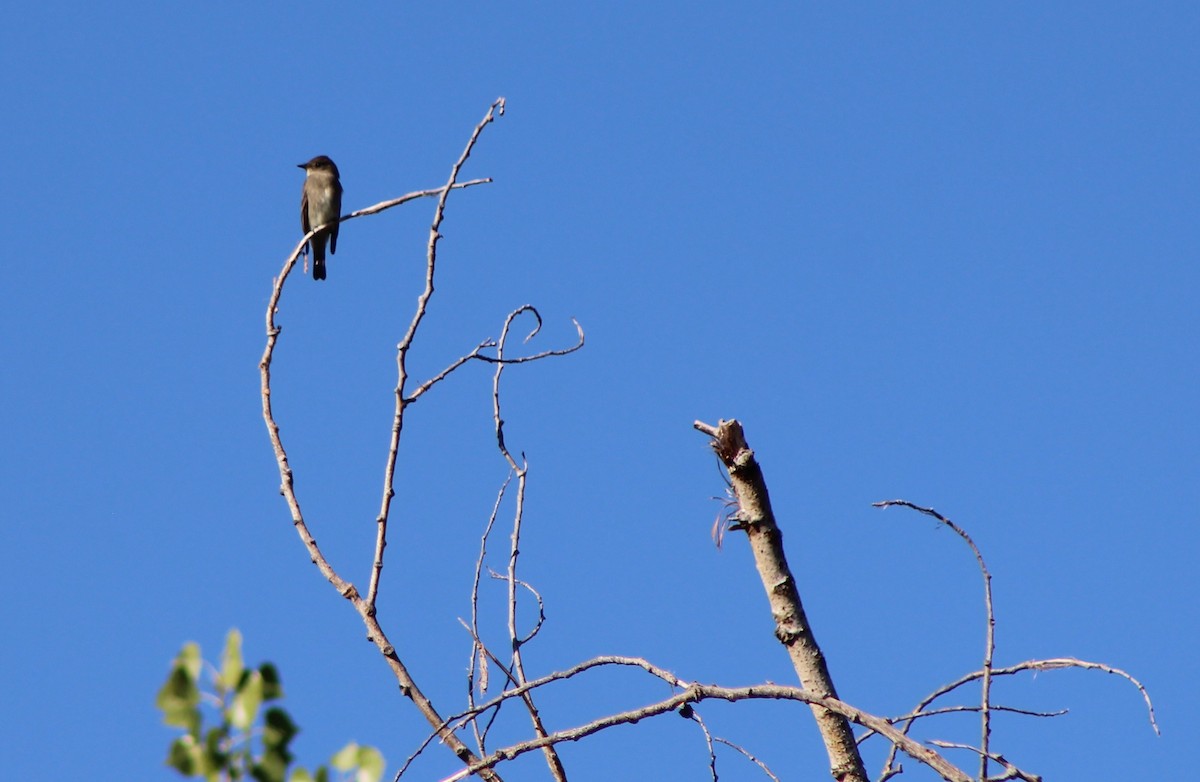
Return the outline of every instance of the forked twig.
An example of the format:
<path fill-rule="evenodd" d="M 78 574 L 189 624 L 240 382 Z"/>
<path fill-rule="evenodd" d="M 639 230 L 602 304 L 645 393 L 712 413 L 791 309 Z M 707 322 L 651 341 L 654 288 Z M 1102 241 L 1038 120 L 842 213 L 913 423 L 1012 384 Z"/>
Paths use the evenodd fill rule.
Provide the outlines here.
<path fill-rule="evenodd" d="M 473 638 L 471 657 L 468 668 L 467 687 L 468 707 L 475 706 L 475 673 L 478 665 L 480 673 L 480 693 L 486 692 L 488 685 L 487 677 L 488 653 L 480 638 L 478 605 L 479 587 L 487 551 L 487 542 L 499 513 L 502 502 L 513 475 L 510 470 L 500 488 L 480 541 L 480 548 L 473 575 L 470 600 L 471 616 L 469 629 Z M 475 734 L 477 746 L 480 753 L 485 753 L 484 733 L 480 731 L 476 721 L 472 719 L 471 724 Z"/>
<path fill-rule="evenodd" d="M 961 749 L 970 751 L 980 755 L 984 755 L 1005 767 L 1005 773 L 999 777 L 983 777 L 990 782 L 1000 782 L 1001 780 L 1018 779 L 1024 782 L 1042 782 L 1042 777 L 1025 772 L 1006 760 L 1004 756 L 996 753 L 985 753 L 976 747 L 958 743 L 935 740 L 929 740 L 931 744 L 943 748 Z"/>
<path fill-rule="evenodd" d="M 447 184 L 442 188 L 437 202 L 428 240 L 425 288 L 418 297 L 416 310 L 407 330 L 397 347 L 397 360 L 398 380 L 395 389 L 395 409 L 386 465 L 380 511 L 376 520 L 377 530 L 374 561 L 366 600 L 369 610 L 374 611 L 381 577 L 391 502 L 394 495 L 394 477 L 406 403 L 405 390 L 408 377 L 407 357 L 418 329 L 426 314 L 429 301 L 433 295 L 438 243 L 441 237 L 439 230 L 444 218 L 447 198 L 457 181 L 458 175 L 485 127 L 504 113 L 505 98 L 498 98 L 489 108 L 485 116 L 475 128 L 459 158 L 453 166 Z"/>
<path fill-rule="evenodd" d="M 676 688 L 686 687 L 688 683 L 680 680 L 668 671 L 653 664 L 642 658 L 614 656 L 599 656 L 560 671 L 554 672 L 503 692 L 491 700 L 481 704 L 474 705 L 464 711 L 446 718 L 444 722 L 428 735 L 416 751 L 412 753 L 395 777 L 397 782 L 418 755 L 439 736 L 439 732 L 448 728 L 457 730 L 487 711 L 497 709 L 507 700 L 520 697 L 533 690 L 558 681 L 567 680 L 594 668 L 608 666 L 636 667 Z M 510 682 L 515 682 L 515 678 L 482 643 L 473 633 L 474 640 L 508 677 Z"/>
<path fill-rule="evenodd" d="M 395 677 L 403 694 L 410 698 L 444 743 L 465 763 L 478 762 L 478 758 L 452 730 L 437 727 L 444 722 L 432 703 L 419 688 L 386 636 L 375 615 L 375 601 L 385 542 L 386 506 L 392 492 L 390 470 L 386 483 L 383 521 L 380 525 L 376 545 L 375 564 L 367 599 L 363 599 L 355 586 L 340 576 L 321 551 L 304 518 L 294 486 L 294 477 L 273 411 L 271 400 L 271 363 L 281 330 L 275 321 L 284 285 L 308 239 L 319 226 L 300 242 L 285 261 L 280 274 L 274 281 L 266 312 L 266 343 L 259 366 L 263 416 L 281 476 L 281 492 L 290 510 L 294 526 L 313 563 L 341 595 L 351 602 L 366 626 L 368 639 L 376 645 Z M 464 183 L 457 183 L 457 173 L 483 127 L 493 118 L 496 108 L 504 106 L 501 98 L 489 109 L 486 121 L 476 128 L 462 157 L 455 166 L 450 182 L 442 187 L 409 194 L 342 217 L 339 221 L 379 212 L 417 198 L 438 195 L 438 204 L 435 223 L 440 223 L 446 200 L 451 190 L 482 183 L 490 180 L 475 180 Z M 392 460 L 388 470 L 393 468 L 399 431 L 397 427 L 393 433 Z M 489 782 L 499 782 L 500 776 L 489 769 L 483 774 Z M 427 287 L 431 291 L 432 260 L 427 272 Z M 409 332 L 415 332 L 416 319 Z"/>
<path fill-rule="evenodd" d="M 931 768 L 948 782 L 972 782 L 971 777 L 940 754 L 903 734 L 884 719 L 865 712 L 835 698 L 819 695 L 805 689 L 769 684 L 738 688 L 721 687 L 692 683 L 681 692 L 666 699 L 627 711 L 602 717 L 585 724 L 519 743 L 495 751 L 442 781 L 453 782 L 526 753 L 567 741 L 576 741 L 606 729 L 625 724 L 631 724 L 709 699 L 736 701 L 751 699 L 776 699 L 797 701 L 820 707 L 879 733 L 900 746 L 902 751 Z"/>
<path fill-rule="evenodd" d="M 744 748 L 739 745 L 721 737 L 714 737 L 714 741 L 720 743 L 727 745 L 744 756 L 745 758 L 759 767 L 767 777 L 775 782 L 781 782 L 778 778 L 765 763 Z"/>
<path fill-rule="evenodd" d="M 1018 778 L 1026 779 L 1025 772 L 1020 771 L 989 749 L 990 731 L 990 712 L 1002 708 L 991 705 L 990 688 L 993 677 L 1011 675 L 1028 670 L 1049 670 L 1070 667 L 1099 670 L 1123 677 L 1134 685 L 1142 695 L 1148 711 L 1148 718 L 1156 734 L 1160 733 L 1155 716 L 1153 704 L 1145 687 L 1135 678 L 1123 670 L 1104 664 L 1070 658 L 1055 658 L 1029 661 L 1002 668 L 993 667 L 994 639 L 994 617 L 990 575 L 979 550 L 966 532 L 932 508 L 926 508 L 904 500 L 891 500 L 874 503 L 874 507 L 886 508 L 894 505 L 910 508 L 933 517 L 959 534 L 969 545 L 977 560 L 985 581 L 985 605 L 987 616 L 987 643 L 983 669 L 968 674 L 930 693 L 908 714 L 890 721 L 896 723 L 902 723 L 901 732 L 907 735 L 916 719 L 936 713 L 944 713 L 953 709 L 928 710 L 928 706 L 936 700 L 962 686 L 978 679 L 983 681 L 982 705 L 978 708 L 981 714 L 983 747 L 971 749 L 979 754 L 981 759 L 981 779 L 988 779 L 987 770 L 989 761 L 1003 762 L 1006 772 L 1000 779 Z M 899 773 L 901 769 L 894 765 L 897 748 L 894 743 L 886 760 L 884 770 L 879 779 L 883 782 Z M 1045 716 L 1054 716 L 1065 712 L 1048 713 L 1026 712 L 1004 706 L 1003 710 Z M 860 742 L 873 734 L 869 732 L 859 738 Z M 955 707 L 962 711 L 966 707 Z"/>

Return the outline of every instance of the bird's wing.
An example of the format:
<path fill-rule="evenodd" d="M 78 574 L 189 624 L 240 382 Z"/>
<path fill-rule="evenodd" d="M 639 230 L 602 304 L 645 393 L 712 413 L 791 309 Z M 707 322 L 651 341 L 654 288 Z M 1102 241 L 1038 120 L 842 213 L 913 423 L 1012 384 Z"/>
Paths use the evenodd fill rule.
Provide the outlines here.
<path fill-rule="evenodd" d="M 302 189 L 301 214 L 301 221 L 303 233 L 308 233 L 311 229 L 309 222 L 308 209 L 308 197 L 307 188 Z"/>

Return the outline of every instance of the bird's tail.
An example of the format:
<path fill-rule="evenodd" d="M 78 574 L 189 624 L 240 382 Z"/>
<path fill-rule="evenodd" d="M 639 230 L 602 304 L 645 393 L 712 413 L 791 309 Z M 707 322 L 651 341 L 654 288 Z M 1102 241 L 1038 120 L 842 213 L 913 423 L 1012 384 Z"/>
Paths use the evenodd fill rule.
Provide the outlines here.
<path fill-rule="evenodd" d="M 326 278 L 325 257 L 325 240 L 323 236 L 319 242 L 314 238 L 310 245 L 313 252 L 313 276 L 314 280 L 323 280 Z"/>

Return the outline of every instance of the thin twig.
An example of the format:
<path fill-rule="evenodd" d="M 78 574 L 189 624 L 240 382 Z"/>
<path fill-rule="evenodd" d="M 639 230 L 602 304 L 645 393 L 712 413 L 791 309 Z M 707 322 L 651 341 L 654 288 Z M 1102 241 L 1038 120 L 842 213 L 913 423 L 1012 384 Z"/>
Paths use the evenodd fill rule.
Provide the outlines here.
<path fill-rule="evenodd" d="M 460 623 L 471 633 L 473 645 L 478 652 L 481 665 L 490 665 L 503 674 L 507 682 L 503 687 L 516 686 L 518 682 L 514 674 L 507 664 L 485 644 L 480 636 L 476 634 L 460 619 Z M 480 730 L 478 726 L 478 715 L 472 716 L 468 721 L 458 723 L 456 730 L 464 726 L 467 722 L 471 724 L 480 746 L 485 746 L 488 734 L 491 728 L 498 719 L 503 704 L 499 703 L 492 709 L 486 725 Z"/>
<path fill-rule="evenodd" d="M 470 624 L 462 622 L 472 637 L 472 649 L 468 672 L 468 711 L 446 720 L 440 728 L 445 728 L 466 716 L 466 722 L 458 722 L 456 730 L 470 723 L 480 752 L 484 752 L 487 734 L 498 715 L 502 703 L 510 697 L 527 698 L 527 693 L 539 683 L 522 687 L 517 675 L 488 649 L 481 639 L 478 608 L 479 586 L 486 556 L 487 542 L 494 527 L 502 501 L 513 478 L 519 478 L 518 515 L 523 512 L 523 465 L 519 470 L 515 461 L 503 446 L 502 422 L 497 424 L 498 441 L 510 467 L 510 472 L 500 489 L 480 541 L 480 552 L 476 562 L 472 583 Z M 532 355 L 506 359 L 503 354 L 509 328 L 516 317 L 526 312 L 534 314 L 536 326 L 526 338 L 526 343 L 539 332 L 542 322 L 540 315 L 532 305 L 525 305 L 507 315 L 500 340 L 485 339 L 469 353 L 457 359 L 440 372 L 417 387 L 403 402 L 406 408 L 457 369 L 474 359 L 497 365 L 498 372 L 493 381 L 493 410 L 495 419 L 499 422 L 499 370 L 505 366 L 569 354 L 584 347 L 584 333 L 578 321 L 572 318 L 577 331 L 578 343 L 567 348 L 546 350 Z M 474 680 L 476 668 L 484 672 L 488 659 L 497 670 L 501 671 L 515 689 L 506 691 L 501 697 L 481 706 L 476 706 Z M 539 619 L 534 628 L 520 643 L 528 642 L 540 629 L 545 618 L 542 598 L 532 587 L 519 579 L 514 582 L 531 591 L 539 605 Z M 437 735 L 436 729 L 405 762 L 396 775 L 397 781 Z M 487 726 L 481 729 L 476 717 L 491 710 Z M 515 627 L 514 601 L 510 599 L 510 627 Z M 497 347 L 497 356 L 483 355 L 482 350 Z M 532 700 L 526 700 L 527 708 L 532 708 Z M 537 681 L 544 683 L 557 677 Z"/>
<path fill-rule="evenodd" d="M 583 725 L 495 750 L 482 760 L 443 780 L 449 782 L 462 779 L 485 768 L 490 768 L 528 752 L 567 741 L 576 741 L 603 730 L 622 724 L 631 724 L 678 709 L 685 705 L 712 699 L 735 701 L 750 699 L 770 699 L 791 700 L 819 706 L 839 715 L 854 723 L 875 730 L 899 745 L 904 752 L 932 769 L 948 782 L 971 782 L 971 777 L 940 754 L 906 736 L 883 719 L 862 711 L 835 698 L 818 695 L 807 690 L 777 685 L 758 685 L 740 688 L 718 687 L 693 683 L 682 692 L 664 700 L 638 708 L 600 718 Z"/>
<path fill-rule="evenodd" d="M 521 696 L 528 692 L 554 682 L 570 679 L 593 668 L 607 666 L 636 667 L 676 688 L 686 687 L 688 683 L 679 679 L 665 669 L 659 667 L 642 658 L 615 656 L 600 656 L 577 664 L 571 667 L 528 682 L 511 690 L 506 690 L 490 701 L 473 706 L 467 710 L 449 717 L 429 735 L 409 758 L 396 776 L 397 781 L 418 755 L 439 735 L 439 731 L 447 728 L 460 729 L 470 721 L 491 709 L 498 709 L 504 701 Z M 484 647 L 478 637 L 473 635 L 473 639 L 509 678 L 514 681 L 509 671 L 497 661 L 494 655 Z M 463 621 L 463 626 L 471 633 L 470 627 Z"/>
<path fill-rule="evenodd" d="M 478 607 L 479 587 L 487 549 L 487 542 L 496 521 L 502 501 L 513 476 L 511 470 L 500 488 L 480 541 L 479 555 L 476 562 L 473 575 L 470 601 L 471 611 L 470 629 L 473 639 L 471 659 L 469 666 L 467 686 L 468 706 L 474 706 L 474 678 L 477 660 L 480 668 L 481 678 L 480 693 L 487 691 L 486 669 L 487 661 L 482 642 L 476 639 L 480 637 Z M 476 721 L 472 720 L 472 727 L 474 731 L 479 752 L 485 752 L 484 739 Z"/>
<path fill-rule="evenodd" d="M 690 717 L 700 728 L 705 739 L 709 762 L 710 775 L 713 782 L 719 782 L 719 778 L 717 770 L 715 749 L 712 735 L 700 714 L 693 709 L 690 704 L 683 707 L 689 713 Z"/>
<path fill-rule="evenodd" d="M 759 767 L 767 777 L 775 782 L 780 782 L 779 778 L 775 775 L 765 763 L 741 746 L 727 739 L 712 735 L 700 714 L 689 706 L 680 711 L 699 725 L 705 738 L 709 759 L 710 774 L 714 782 L 718 781 L 714 743 L 719 743 L 728 746 Z"/>
<path fill-rule="evenodd" d="M 727 745 L 744 756 L 751 762 L 758 766 L 773 782 L 781 782 L 778 778 L 765 763 L 744 748 L 739 745 L 721 737 L 714 737 L 714 741 Z"/>
<path fill-rule="evenodd" d="M 1161 736 L 1156 720 L 1153 704 L 1147 690 L 1141 682 L 1125 671 L 1106 664 L 1065 657 L 1061 658 L 1034 659 L 1006 667 L 994 668 L 992 672 L 993 676 L 1013 675 L 1026 671 L 1042 671 L 1075 668 L 1090 670 L 1098 670 L 1122 677 L 1135 686 L 1141 694 L 1148 710 L 1148 718 L 1154 731 Z M 974 671 L 934 691 L 920 702 L 914 710 L 914 714 L 922 713 L 930 703 L 964 685 L 981 678 L 983 671 Z"/>
<path fill-rule="evenodd" d="M 376 214 L 417 199 L 434 196 L 439 196 L 445 191 L 445 186 L 412 192 L 393 199 L 389 199 L 371 206 L 340 216 L 336 222 L 340 224 L 360 217 Z M 296 250 L 297 258 L 301 253 L 306 253 L 309 241 L 315 234 L 320 232 L 333 222 L 313 226 L 309 232 L 305 234 Z M 494 182 L 491 178 L 480 178 L 463 182 L 452 184 L 451 189 L 461 189 Z M 285 264 L 285 268 L 290 271 L 290 267 Z"/>
<path fill-rule="evenodd" d="M 981 707 L 977 705 L 954 705 L 896 716 L 886 718 L 889 723 L 894 724 L 953 713 L 966 713 L 979 712 Z M 990 708 L 995 712 L 1003 712 L 1042 718 L 1049 718 L 1063 716 L 1070 712 L 1066 708 L 1050 712 L 1025 709 L 1015 707 L 1000 705 L 993 703 Z M 871 731 L 867 731 L 857 737 L 857 741 L 860 745 L 877 734 Z"/>
<path fill-rule="evenodd" d="M 930 744 L 943 748 L 964 749 L 982 755 L 987 755 L 989 759 L 993 760 L 1005 767 L 1005 774 L 999 777 L 983 777 L 988 782 L 998 782 L 1009 779 L 1018 779 L 1024 782 L 1042 782 L 1042 777 L 1025 772 L 1006 760 L 1004 756 L 996 753 L 985 753 L 979 748 L 965 744 L 935 740 L 930 740 Z"/>
<path fill-rule="evenodd" d="M 373 566 L 366 601 L 369 610 L 374 612 L 381 576 L 391 502 L 395 493 L 393 486 L 405 406 L 405 389 L 408 375 L 406 361 L 418 328 L 425 316 L 430 299 L 434 291 L 437 245 L 440 238 L 439 228 L 444 218 L 446 202 L 462 168 L 485 127 L 504 111 L 505 98 L 498 98 L 489 108 L 485 116 L 475 128 L 458 160 L 454 164 L 447 183 L 440 191 L 428 239 L 425 288 L 418 298 L 416 310 L 406 332 L 397 347 L 398 380 L 395 390 L 395 409 L 386 465 L 380 511 L 376 520 L 377 531 Z"/>
<path fill-rule="evenodd" d="M 488 348 L 496 347 L 496 341 L 490 338 L 481 342 L 470 352 L 458 358 L 440 372 L 417 387 L 405 400 L 405 405 L 411 405 L 438 383 L 446 379 L 450 374 L 472 360 L 477 360 L 485 363 L 511 365 L 541 360 L 547 358 L 566 355 L 583 348 L 585 340 L 583 329 L 576 319 L 571 318 L 577 330 L 578 339 L 577 343 L 567 348 L 551 349 L 527 356 L 503 359 L 483 354 L 482 351 Z M 530 305 L 524 305 L 529 309 L 533 309 Z"/>
<path fill-rule="evenodd" d="M 544 624 L 546 619 L 543 599 L 541 595 L 533 586 L 522 580 L 516 578 L 516 584 L 525 589 L 534 597 L 538 608 L 538 618 L 533 628 L 524 637 L 517 639 L 517 646 L 523 646 L 532 640 L 540 631 Z M 490 575 L 495 579 L 508 582 L 511 576 L 490 571 Z"/>
<path fill-rule="evenodd" d="M 874 507 L 885 509 L 894 506 L 906 507 L 933 517 L 959 535 L 969 546 L 975 557 L 983 578 L 985 610 L 986 614 L 985 653 L 982 666 L 981 699 L 980 717 L 981 724 L 980 779 L 986 780 L 988 776 L 991 724 L 990 698 L 992 678 L 992 670 L 995 646 L 995 622 L 991 576 L 979 549 L 966 531 L 931 507 L 923 507 L 902 499 L 872 503 Z"/>
<path fill-rule="evenodd" d="M 265 316 L 267 341 L 259 365 L 263 417 L 276 458 L 281 478 L 280 490 L 289 508 L 294 526 L 312 561 L 321 573 L 342 596 L 349 600 L 365 623 L 368 638 L 380 651 L 398 683 L 401 692 L 411 700 L 446 745 L 465 763 L 477 762 L 478 758 L 451 729 L 440 727 L 444 721 L 431 702 L 418 687 L 376 619 L 374 604 L 377 572 L 372 576 L 371 600 L 364 600 L 354 585 L 338 574 L 319 548 L 305 521 L 294 486 L 294 477 L 273 411 L 271 400 L 271 363 L 281 330 L 275 321 L 284 285 L 311 233 L 310 231 L 285 261 L 280 274 L 274 281 Z M 439 195 L 439 204 L 443 206 L 450 189 L 456 189 L 453 178 L 449 184 L 440 188 L 409 194 L 360 212 L 373 213 L 421 197 Z M 501 777 L 488 770 L 485 778 L 491 782 L 498 782 Z M 377 545 L 376 559 L 381 561 L 382 543 Z M 486 180 L 477 180 L 469 183 L 459 183 L 461 187 L 481 183 Z"/>
<path fill-rule="evenodd" d="M 541 316 L 532 305 L 524 305 L 506 316 L 496 347 L 497 363 L 493 379 L 493 418 L 498 447 L 517 480 L 517 487 L 507 570 L 508 612 L 508 627 L 510 642 L 511 668 L 517 679 L 518 686 L 527 682 L 521 651 L 522 642 L 517 629 L 517 587 L 519 580 L 516 575 L 527 482 L 528 465 L 524 458 L 519 465 L 505 445 L 500 398 L 500 380 L 506 365 L 504 354 L 511 325 L 516 318 L 526 312 L 532 313 L 536 320 L 536 326 L 526 338 L 526 343 L 536 335 L 542 326 Z M 567 782 L 565 769 L 553 745 L 549 743 L 542 748 L 551 773 L 556 782 Z M 528 712 L 536 735 L 541 739 L 548 735 L 532 696 L 527 692 L 521 696 Z"/>
<path fill-rule="evenodd" d="M 523 697 L 531 688 L 524 688 L 520 693 L 509 689 L 502 696 L 480 706 L 474 705 L 474 698 L 469 698 L 470 705 L 467 711 L 449 718 L 443 723 L 443 727 L 451 726 L 457 731 L 471 724 L 481 754 L 484 754 L 487 736 L 498 717 L 504 702 L 510 697 Z M 460 618 L 458 622 L 471 634 L 473 654 L 477 653 L 481 662 L 489 660 L 504 676 L 510 686 L 516 687 L 519 683 L 512 671 L 483 641 L 467 622 Z M 410 755 L 393 778 L 398 782 L 411 764 L 429 745 L 438 735 L 437 731 L 430 733 L 417 749 Z M 478 725 L 478 717 L 490 712 L 487 723 L 481 731 Z"/>
<path fill-rule="evenodd" d="M 1148 718 L 1155 733 L 1160 734 L 1152 702 L 1147 690 L 1137 679 L 1125 671 L 1105 664 L 1071 658 L 1051 658 L 1030 660 L 1007 667 L 993 668 L 991 672 L 992 677 L 1013 675 L 1026 671 L 1040 671 L 1073 668 L 1102 671 L 1124 678 L 1136 687 L 1141 694 L 1148 710 Z M 890 721 L 903 724 L 899 730 L 907 736 L 915 720 L 934 711 L 926 709 L 930 704 L 960 687 L 982 678 L 983 671 L 974 671 L 930 693 L 908 714 Z M 885 765 L 885 770 L 877 780 L 883 782 L 900 772 L 900 768 L 892 766 L 895 758 L 894 744 Z"/>

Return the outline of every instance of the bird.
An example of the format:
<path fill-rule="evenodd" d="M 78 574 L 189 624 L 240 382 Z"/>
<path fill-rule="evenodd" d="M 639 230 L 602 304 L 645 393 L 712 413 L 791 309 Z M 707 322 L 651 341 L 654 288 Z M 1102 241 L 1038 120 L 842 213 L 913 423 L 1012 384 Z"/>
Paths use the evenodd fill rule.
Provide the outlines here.
<path fill-rule="evenodd" d="M 301 212 L 302 229 L 306 234 L 316 226 L 328 225 L 310 238 L 310 245 L 313 257 L 313 279 L 318 280 L 326 279 L 325 258 L 326 242 L 329 241 L 329 251 L 332 255 L 336 250 L 343 189 L 340 182 L 338 168 L 328 156 L 319 155 L 298 166 L 306 171 L 306 178 L 302 189 Z"/>

